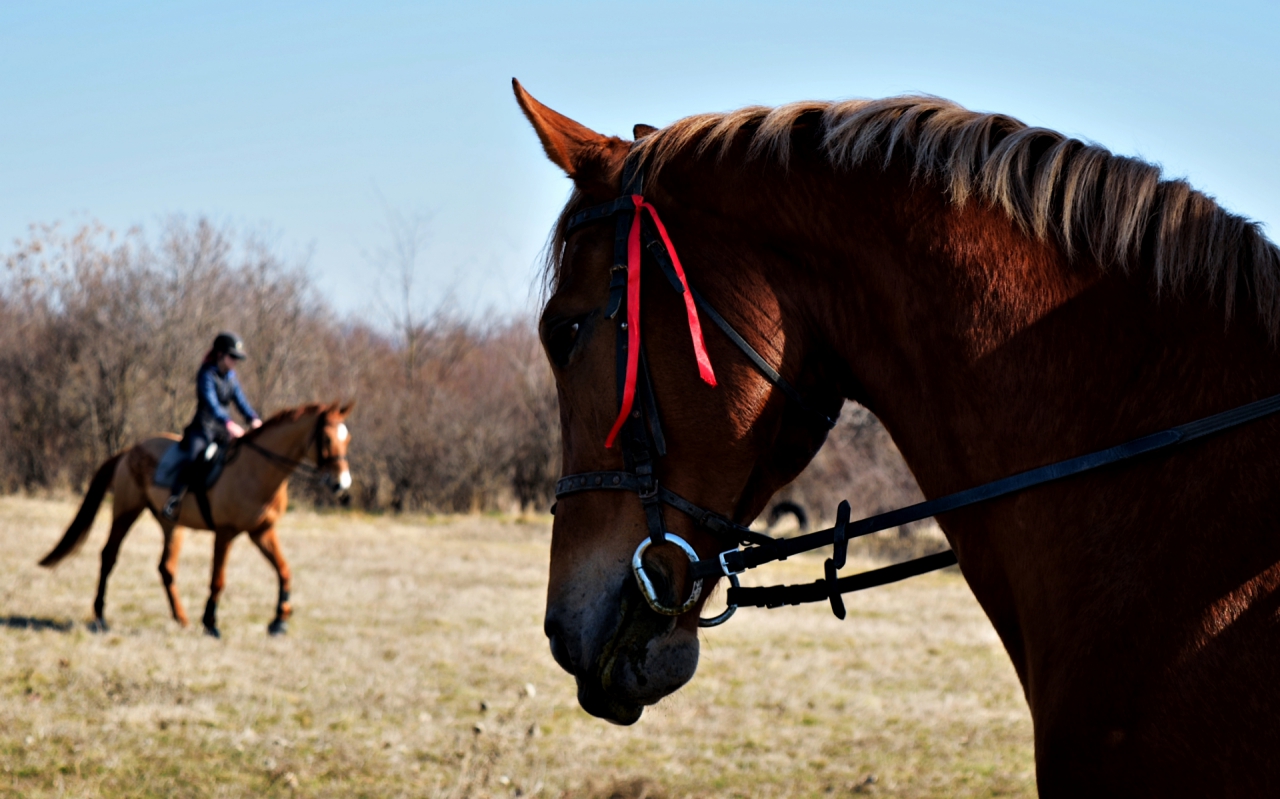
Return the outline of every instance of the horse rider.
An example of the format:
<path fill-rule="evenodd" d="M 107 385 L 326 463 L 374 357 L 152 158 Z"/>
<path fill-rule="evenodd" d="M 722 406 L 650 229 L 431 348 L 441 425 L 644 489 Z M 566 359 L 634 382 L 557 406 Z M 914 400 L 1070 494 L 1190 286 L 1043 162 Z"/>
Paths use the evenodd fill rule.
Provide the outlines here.
<path fill-rule="evenodd" d="M 212 443 L 223 443 L 243 435 L 245 431 L 230 415 L 230 407 L 234 403 L 252 430 L 262 425 L 261 419 L 247 401 L 233 367 L 233 363 L 246 358 L 242 340 L 231 332 L 221 332 L 216 337 L 197 374 L 196 382 L 198 406 L 194 417 L 185 429 L 180 443 L 183 466 L 178 471 L 172 487 L 171 494 L 162 511 L 163 516 L 171 521 L 177 521 L 181 502 L 187 489 L 188 466 L 196 461 Z"/>

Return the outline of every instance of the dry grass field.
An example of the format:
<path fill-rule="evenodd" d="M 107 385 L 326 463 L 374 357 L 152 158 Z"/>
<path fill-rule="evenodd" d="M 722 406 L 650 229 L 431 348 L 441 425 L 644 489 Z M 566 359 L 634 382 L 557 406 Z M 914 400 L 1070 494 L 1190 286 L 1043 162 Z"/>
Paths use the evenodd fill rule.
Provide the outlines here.
<path fill-rule="evenodd" d="M 0 498 L 0 796 L 608 797 L 1034 796 L 1030 722 L 1017 681 L 994 634 L 957 573 L 933 575 L 847 597 L 850 618 L 840 623 L 821 607 L 742 611 L 729 625 L 707 633 L 695 681 L 625 729 L 589 717 L 576 706 L 573 681 L 552 662 L 541 629 L 549 530 L 548 519 L 386 517 L 291 512 L 280 536 L 294 567 L 294 619 L 286 639 L 266 636 L 276 591 L 271 569 L 246 539 L 234 546 L 220 618 L 222 641 L 171 622 L 156 571 L 161 538 L 154 521 L 142 520 L 125 543 L 108 595 L 109 634 L 86 631 L 105 528 L 105 513 L 85 549 L 51 573 L 35 566 L 75 511 L 71 502 Z M 206 596 L 211 544 L 208 534 L 188 534 L 179 581 L 190 612 L 198 619 Z M 761 576 L 791 582 L 813 579 L 821 573 L 821 559 L 801 556 Z"/>

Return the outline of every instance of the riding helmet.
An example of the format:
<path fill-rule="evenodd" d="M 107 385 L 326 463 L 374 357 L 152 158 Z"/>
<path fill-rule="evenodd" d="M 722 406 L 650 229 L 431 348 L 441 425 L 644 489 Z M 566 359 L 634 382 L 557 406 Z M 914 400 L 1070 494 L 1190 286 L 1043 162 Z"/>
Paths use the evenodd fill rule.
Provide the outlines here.
<path fill-rule="evenodd" d="M 246 359 L 247 355 L 244 349 L 242 340 L 236 334 L 224 331 L 219 333 L 216 337 L 213 344 L 213 351 L 217 354 L 226 354 L 237 360 L 241 360 Z"/>

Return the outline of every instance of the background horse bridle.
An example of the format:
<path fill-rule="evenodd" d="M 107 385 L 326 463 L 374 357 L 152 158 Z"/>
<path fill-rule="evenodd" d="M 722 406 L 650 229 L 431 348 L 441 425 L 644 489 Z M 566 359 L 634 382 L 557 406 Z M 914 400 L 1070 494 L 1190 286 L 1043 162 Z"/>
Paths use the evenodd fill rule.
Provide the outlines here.
<path fill-rule="evenodd" d="M 643 199 L 643 170 L 634 157 L 624 166 L 621 197 L 574 214 L 566 225 L 566 236 L 592 223 L 616 217 L 613 261 L 605 317 L 617 321 L 617 389 L 621 411 L 606 444 L 620 438 L 625 470 L 575 473 L 561 478 L 556 485 L 556 499 L 583 491 L 617 490 L 637 493 L 644 511 L 649 536 L 640 543 L 632 557 L 632 571 L 649 606 L 661 615 L 681 615 L 697 604 L 705 578 L 728 577 L 727 610 L 712 619 L 699 619 L 700 627 L 722 625 L 741 605 L 770 607 L 827 600 L 838 619 L 846 616 L 841 594 L 881 585 L 958 563 L 951 550 L 842 578 L 837 573 L 846 564 L 848 540 L 940 514 L 1217 433 L 1280 411 L 1280 394 L 1102 450 L 1027 471 L 850 524 L 849 502 L 840 502 L 835 527 L 788 539 L 773 539 L 690 502 L 659 483 L 655 470 L 655 457 L 666 456 L 666 445 L 639 330 L 639 281 L 643 244 L 675 290 L 685 296 L 694 348 L 705 380 L 714 386 L 694 309 L 695 305 L 742 351 L 759 371 L 801 409 L 830 429 L 836 421 L 815 409 L 690 286 L 655 208 Z M 824 564 L 824 578 L 810 584 L 742 588 L 736 576 L 744 570 L 831 545 L 834 553 Z M 693 584 L 688 598 L 676 606 L 664 605 L 643 566 L 643 554 L 651 545 L 673 543 L 689 557 Z M 670 506 L 690 516 L 696 524 L 732 547 L 713 560 L 702 560 L 685 540 L 665 530 L 662 506 Z M 624 290 L 631 305 L 623 316 Z"/>
<path fill-rule="evenodd" d="M 346 463 L 348 459 L 344 456 L 334 456 L 332 442 L 328 436 L 322 436 L 321 432 L 325 426 L 325 417 L 322 413 L 318 418 L 307 445 L 307 451 L 314 445 L 316 450 L 316 462 L 314 466 L 303 461 L 293 459 L 265 448 L 246 436 L 239 437 L 234 443 L 244 446 L 258 453 L 268 460 L 276 463 L 291 471 L 296 470 L 311 479 L 318 479 L 326 476 L 330 467 Z"/>

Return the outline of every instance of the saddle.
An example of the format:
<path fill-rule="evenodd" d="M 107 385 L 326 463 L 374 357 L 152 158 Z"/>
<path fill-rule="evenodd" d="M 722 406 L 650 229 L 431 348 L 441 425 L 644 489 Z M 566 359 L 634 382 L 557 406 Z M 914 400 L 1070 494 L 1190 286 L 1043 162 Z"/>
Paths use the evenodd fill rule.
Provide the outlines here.
<path fill-rule="evenodd" d="M 177 441 L 168 447 L 158 463 L 153 479 L 153 484 L 159 487 L 171 489 L 180 477 L 185 477 L 185 484 L 195 496 L 202 517 L 211 530 L 215 528 L 207 496 L 208 489 L 212 488 L 222 474 L 230 447 L 225 442 L 213 441 L 190 462 L 184 456 L 182 441 Z"/>
<path fill-rule="evenodd" d="M 158 462 L 152 484 L 164 488 L 172 488 L 179 476 L 185 475 L 188 487 L 194 489 L 199 487 L 207 490 L 212 487 L 220 476 L 225 465 L 228 447 L 218 442 L 213 442 L 191 462 L 187 462 L 183 456 L 182 442 L 173 442 Z"/>

